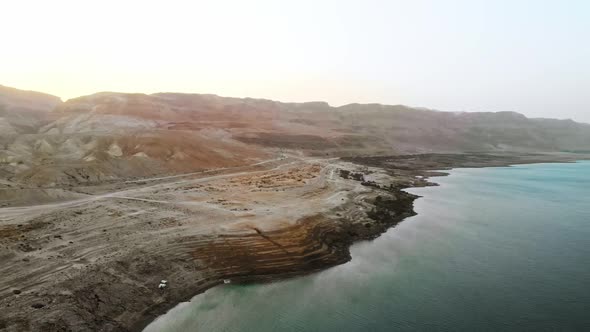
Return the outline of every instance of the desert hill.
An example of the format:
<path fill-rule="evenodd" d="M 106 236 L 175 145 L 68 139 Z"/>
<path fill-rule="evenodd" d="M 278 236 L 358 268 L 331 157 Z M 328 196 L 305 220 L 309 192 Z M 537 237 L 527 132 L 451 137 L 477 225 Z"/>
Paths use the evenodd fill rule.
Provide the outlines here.
<path fill-rule="evenodd" d="M 53 96 L 37 92 L 20 90 L 0 85 L 0 136 L 4 137 L 9 135 L 35 133 L 38 129 L 40 125 L 53 120 L 51 111 L 62 102 L 60 98 Z"/>
<path fill-rule="evenodd" d="M 529 119 L 520 114 L 511 112 L 485 113 L 454 113 L 376 104 L 352 104 L 335 108 L 323 102 L 287 103 L 261 99 L 220 97 L 215 95 L 168 93 L 159 93 L 150 95 L 103 92 L 62 102 L 58 97 L 0 86 L 0 176 L 14 183 L 47 186 L 58 186 L 160 175 L 250 164 L 289 151 L 310 155 L 335 156 L 445 152 L 550 152 L 588 150 L 590 139 L 590 125 L 577 123 L 569 120 Z"/>

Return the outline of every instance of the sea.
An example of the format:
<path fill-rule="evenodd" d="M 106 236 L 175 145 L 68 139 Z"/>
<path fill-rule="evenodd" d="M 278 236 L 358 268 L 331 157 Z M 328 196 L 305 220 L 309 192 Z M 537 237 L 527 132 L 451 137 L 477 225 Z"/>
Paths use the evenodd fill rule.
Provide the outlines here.
<path fill-rule="evenodd" d="M 574 163 L 517 165 L 510 167 L 459 169 L 451 170 L 449 176 L 430 178 L 441 186 L 406 189 L 422 197 L 415 201 L 416 216 L 408 218 L 375 240 L 357 243 L 351 247 L 352 261 L 311 275 L 274 283 L 254 285 L 224 285 L 213 288 L 174 308 L 148 326 L 146 332 L 194 331 L 261 332 L 290 331 L 329 331 L 344 332 L 379 331 L 590 331 L 590 161 Z"/>

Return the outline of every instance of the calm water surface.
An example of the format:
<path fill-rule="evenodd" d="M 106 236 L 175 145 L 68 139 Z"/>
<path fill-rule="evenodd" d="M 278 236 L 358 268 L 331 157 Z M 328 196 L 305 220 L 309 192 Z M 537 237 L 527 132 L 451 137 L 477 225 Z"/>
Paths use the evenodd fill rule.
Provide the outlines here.
<path fill-rule="evenodd" d="M 408 190 L 424 197 L 415 202 L 417 216 L 409 218 L 374 241 L 359 243 L 352 247 L 352 262 L 313 275 L 266 285 L 227 285 L 212 289 L 177 307 L 151 324 L 145 331 L 238 331 L 242 332 L 303 331 L 590 331 L 590 162 L 581 162 L 574 164 L 539 164 L 502 168 L 456 169 L 447 177 L 434 178 L 442 186 Z"/>

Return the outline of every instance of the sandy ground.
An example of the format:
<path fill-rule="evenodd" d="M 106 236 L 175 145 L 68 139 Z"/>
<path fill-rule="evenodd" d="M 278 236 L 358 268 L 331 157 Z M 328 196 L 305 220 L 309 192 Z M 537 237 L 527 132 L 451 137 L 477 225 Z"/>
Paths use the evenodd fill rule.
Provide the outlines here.
<path fill-rule="evenodd" d="M 229 278 L 236 282 L 262 281 L 308 273 L 349 260 L 348 247 L 355 240 L 372 238 L 412 213 L 413 196 L 401 192 L 400 188 L 427 185 L 427 170 L 458 166 L 506 165 L 511 163 L 577 159 L 563 156 L 488 157 L 484 156 L 422 156 L 410 158 L 356 158 L 353 162 L 336 159 L 315 159 L 286 155 L 248 166 L 73 188 L 57 202 L 38 205 L 0 207 L 0 331 L 136 331 L 177 303 Z M 161 278 L 170 281 L 166 290 L 157 289 Z M 342 171 L 349 171 L 352 175 L 343 176 Z"/>
<path fill-rule="evenodd" d="M 30 206 L 5 207 L 0 209 L 0 242 L 2 248 L 0 271 L 0 305 L 6 309 L 0 321 L 0 326 L 10 330 L 37 329 L 39 318 L 56 306 L 67 302 L 81 286 L 79 279 L 90 272 L 103 271 L 113 264 L 124 264 L 141 252 L 148 252 L 169 261 L 177 259 L 189 259 L 200 243 L 209 243 L 219 236 L 255 236 L 261 239 L 261 234 L 288 228 L 307 218 L 332 218 L 338 208 L 355 200 L 361 206 L 366 195 L 371 196 L 372 189 L 352 180 L 343 180 L 337 173 L 338 169 L 359 167 L 333 159 L 319 159 L 284 157 L 249 166 L 126 182 L 123 190 L 108 191 L 122 184 L 91 187 L 75 188 L 78 192 L 74 198 L 66 201 Z M 168 273 L 157 273 L 142 278 L 141 283 L 156 289 L 160 279 L 169 279 L 174 286 L 174 276 Z M 353 219 L 366 219 L 358 208 L 346 214 Z M 105 330 L 118 330 L 128 328 L 125 324 L 114 323 Z M 207 267 L 201 266 L 194 272 L 196 277 L 207 275 Z M 95 326 L 82 324 L 73 330 L 92 330 Z M 51 317 L 46 317 L 47 322 L 56 321 Z M 79 319 L 74 313 L 71 320 Z"/>

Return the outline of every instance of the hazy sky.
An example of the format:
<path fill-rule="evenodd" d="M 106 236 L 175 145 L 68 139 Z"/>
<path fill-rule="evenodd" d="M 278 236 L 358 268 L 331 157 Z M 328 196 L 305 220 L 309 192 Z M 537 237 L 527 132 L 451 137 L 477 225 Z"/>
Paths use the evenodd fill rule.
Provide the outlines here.
<path fill-rule="evenodd" d="M 590 122 L 590 0 L 525 1 L 512 0 L 418 1 L 414 0 L 364 1 L 269 1 L 185 1 L 173 0 L 147 1 L 104 0 L 98 1 L 20 0 L 3 2 L 0 14 L 0 84 L 55 94 L 65 99 L 98 91 L 149 92 L 167 91 L 213 93 L 221 95 L 261 97 L 285 101 L 325 100 L 336 106 L 357 101 L 420 106 L 449 111 L 519 111 L 529 116 L 567 118 Z"/>

